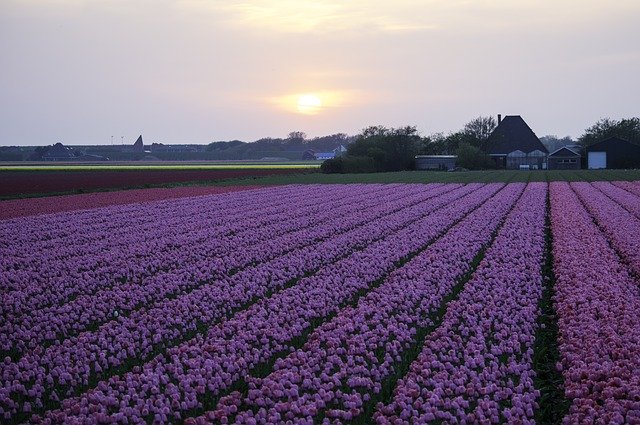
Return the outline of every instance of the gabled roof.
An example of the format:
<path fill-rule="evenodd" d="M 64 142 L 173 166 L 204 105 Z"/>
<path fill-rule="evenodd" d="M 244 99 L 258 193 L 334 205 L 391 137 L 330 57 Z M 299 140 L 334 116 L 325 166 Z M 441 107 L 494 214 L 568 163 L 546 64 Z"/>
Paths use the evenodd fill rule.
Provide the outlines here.
<path fill-rule="evenodd" d="M 487 148 L 487 153 L 494 155 L 504 155 L 517 150 L 527 153 L 538 150 L 544 153 L 549 153 L 546 148 L 527 124 L 518 114 L 511 116 L 505 116 L 489 137 L 486 144 Z"/>
<path fill-rule="evenodd" d="M 550 157 L 553 156 L 576 156 L 580 157 L 581 155 L 577 152 L 576 151 L 565 146 L 562 147 L 548 154 Z"/>
<path fill-rule="evenodd" d="M 613 143 L 619 146 L 621 145 L 634 150 L 640 147 L 640 145 L 618 137 L 613 136 L 600 141 L 586 147 L 588 151 L 598 150 L 603 146 L 610 145 Z"/>

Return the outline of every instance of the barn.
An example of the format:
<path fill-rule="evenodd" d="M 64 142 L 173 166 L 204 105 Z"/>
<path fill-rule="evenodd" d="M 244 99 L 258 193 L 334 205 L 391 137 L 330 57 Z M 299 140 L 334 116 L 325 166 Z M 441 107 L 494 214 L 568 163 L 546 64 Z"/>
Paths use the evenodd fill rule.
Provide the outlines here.
<path fill-rule="evenodd" d="M 564 146 L 552 152 L 548 156 L 548 169 L 553 170 L 581 169 L 581 156 L 579 152 L 574 149 Z"/>
<path fill-rule="evenodd" d="M 640 168 L 640 145 L 635 144 L 623 139 L 616 137 L 611 137 L 591 145 L 586 148 L 587 154 L 587 164 L 589 169 L 597 169 L 608 168 L 613 169 Z"/>
<path fill-rule="evenodd" d="M 502 119 L 498 114 L 498 125 L 491 134 L 487 140 L 486 147 L 486 151 L 495 162 L 498 168 L 515 169 L 546 169 L 548 151 L 539 139 L 522 118 L 520 115 L 508 115 Z"/>

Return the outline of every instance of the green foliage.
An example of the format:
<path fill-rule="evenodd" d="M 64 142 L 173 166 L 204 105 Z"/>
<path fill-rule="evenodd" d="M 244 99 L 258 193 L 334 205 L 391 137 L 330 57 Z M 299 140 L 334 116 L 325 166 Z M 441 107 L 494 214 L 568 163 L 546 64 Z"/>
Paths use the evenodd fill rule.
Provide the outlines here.
<path fill-rule="evenodd" d="M 626 119 L 622 119 L 618 121 L 607 118 L 603 118 L 590 127 L 585 130 L 584 134 L 579 137 L 578 141 L 585 147 L 611 137 L 618 137 L 633 142 L 640 143 L 640 118 L 636 117 Z"/>
<path fill-rule="evenodd" d="M 486 141 L 497 126 L 496 120 L 492 116 L 484 117 L 480 116 L 467 123 L 462 131 L 464 137 L 464 141 L 486 152 Z"/>
<path fill-rule="evenodd" d="M 458 156 L 457 165 L 470 170 L 482 170 L 495 168 L 495 164 L 481 149 L 466 142 L 462 142 L 456 151 L 456 155 Z"/>
<path fill-rule="evenodd" d="M 321 171 L 328 174 L 335 173 L 370 173 L 375 171 L 374 159 L 367 156 L 356 156 L 346 155 L 324 161 L 321 166 Z"/>
<path fill-rule="evenodd" d="M 485 151 L 486 149 L 486 141 L 497 125 L 496 121 L 492 116 L 484 117 L 480 116 L 467 123 L 462 130 L 450 133 L 446 136 L 442 133 L 437 133 L 422 139 L 418 145 L 418 154 L 425 155 L 448 155 L 455 154 L 461 145 L 470 145 Z"/>
<path fill-rule="evenodd" d="M 381 126 L 373 126 L 364 129 L 362 133 L 356 137 L 355 142 L 348 146 L 347 152 L 348 156 L 361 157 L 367 157 L 373 159 L 374 171 L 394 171 L 407 170 L 413 168 L 414 158 L 419 149 L 420 138 L 415 127 L 409 126 L 394 129 Z M 347 170 L 343 172 L 351 172 Z"/>

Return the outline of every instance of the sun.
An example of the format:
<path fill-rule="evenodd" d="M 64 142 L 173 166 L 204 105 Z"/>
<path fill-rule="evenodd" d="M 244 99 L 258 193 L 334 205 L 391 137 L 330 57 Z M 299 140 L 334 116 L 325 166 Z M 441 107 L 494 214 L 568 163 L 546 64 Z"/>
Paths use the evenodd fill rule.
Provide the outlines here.
<path fill-rule="evenodd" d="M 309 114 L 309 115 L 318 113 L 322 107 L 322 103 L 319 97 L 315 95 L 311 94 L 306 94 L 298 97 L 297 104 L 297 109 L 299 113 L 305 114 Z"/>

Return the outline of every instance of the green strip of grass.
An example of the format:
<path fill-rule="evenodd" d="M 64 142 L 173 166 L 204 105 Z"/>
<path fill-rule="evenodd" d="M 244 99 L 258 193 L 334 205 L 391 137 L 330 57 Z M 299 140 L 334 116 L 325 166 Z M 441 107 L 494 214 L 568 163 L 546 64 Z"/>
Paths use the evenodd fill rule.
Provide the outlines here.
<path fill-rule="evenodd" d="M 531 171 L 511 170 L 491 170 L 489 171 L 443 172 L 425 171 L 408 171 L 381 173 L 353 174 L 326 174 L 318 173 L 264 176 L 249 180 L 239 181 L 227 181 L 222 184 L 249 184 L 268 185 L 291 184 L 336 184 L 359 183 L 441 183 L 506 182 L 553 181 L 625 181 L 640 180 L 640 170 L 577 170 L 569 172 L 557 170 L 548 171 L 540 170 Z"/>

